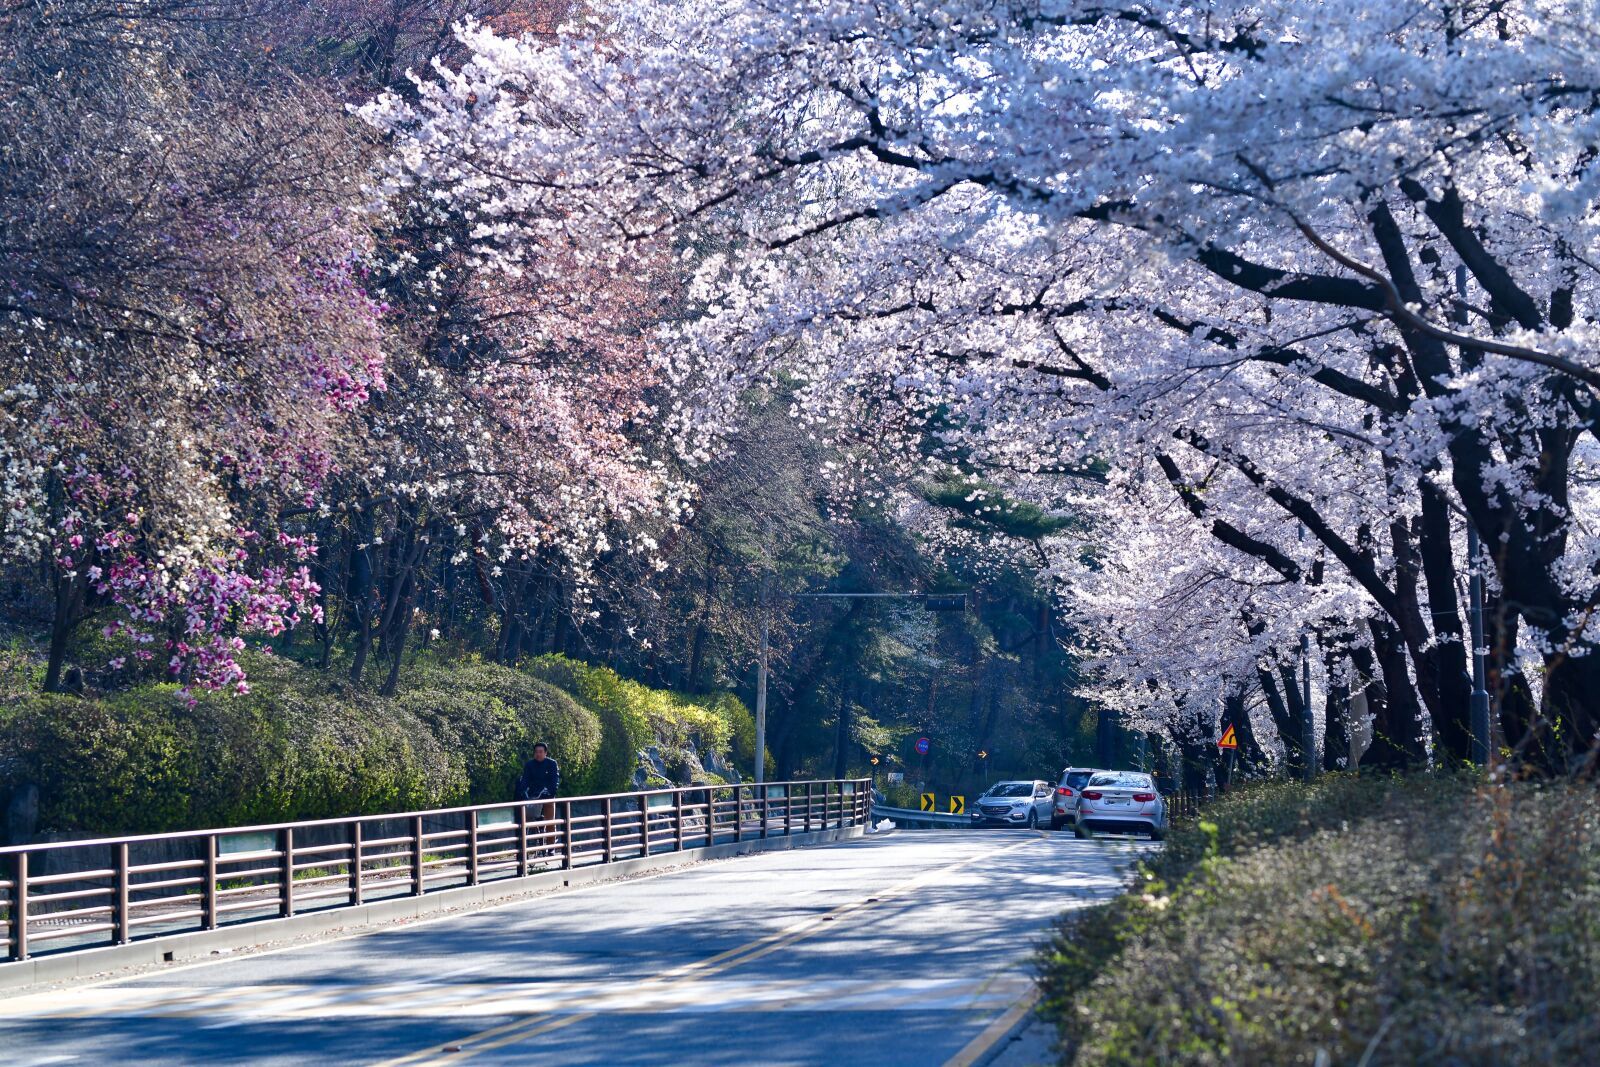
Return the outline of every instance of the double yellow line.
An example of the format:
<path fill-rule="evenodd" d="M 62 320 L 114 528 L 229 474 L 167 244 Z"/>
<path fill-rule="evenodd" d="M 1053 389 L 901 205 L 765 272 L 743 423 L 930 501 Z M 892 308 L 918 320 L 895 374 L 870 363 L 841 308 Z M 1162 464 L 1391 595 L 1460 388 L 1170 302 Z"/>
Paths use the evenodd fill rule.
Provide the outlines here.
<path fill-rule="evenodd" d="M 847 904 L 774 933 L 701 960 L 677 967 L 638 982 L 633 989 L 670 987 L 714 975 L 771 954 L 808 937 L 832 921 L 867 910 L 973 864 L 1036 843 L 1043 835 L 991 852 L 985 852 L 923 874 L 878 892 L 875 896 Z M 374 1067 L 407 1067 L 461 1063 L 471 1057 L 592 1019 L 599 1012 L 582 1012 L 555 1016 L 544 1014 L 519 1019 L 404 1056 L 380 1062 Z"/>

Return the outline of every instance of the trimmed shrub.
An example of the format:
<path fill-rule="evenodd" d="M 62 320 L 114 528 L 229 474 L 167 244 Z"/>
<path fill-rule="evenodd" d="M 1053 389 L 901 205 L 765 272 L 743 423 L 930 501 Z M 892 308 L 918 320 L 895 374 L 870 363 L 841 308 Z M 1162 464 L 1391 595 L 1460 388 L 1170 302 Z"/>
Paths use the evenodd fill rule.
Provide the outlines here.
<path fill-rule="evenodd" d="M 245 696 L 201 693 L 192 705 L 171 685 L 146 686 L 96 699 L 40 694 L 22 698 L 0 722 L 0 797 L 26 781 L 40 788 L 40 829 L 79 833 L 151 832 L 419 809 L 507 798 L 517 771 L 536 740 L 547 740 L 577 776 L 591 773 L 602 733 L 594 714 L 554 688 L 512 669 L 484 664 L 460 668 L 420 667 L 411 687 L 392 700 L 347 687 L 332 676 L 269 657 L 251 658 L 251 692 Z"/>
<path fill-rule="evenodd" d="M 565 793 L 582 793 L 597 764 L 603 740 L 602 724 L 595 713 L 555 686 L 517 670 L 487 663 L 451 668 L 422 668 L 414 670 L 396 700 L 399 706 L 425 722 L 447 750 L 461 761 L 466 777 L 462 790 L 470 803 L 485 803 L 509 798 L 523 763 L 532 757 L 533 746 L 542 740 L 561 766 Z"/>
<path fill-rule="evenodd" d="M 600 751 L 594 765 L 584 777 L 570 777 L 574 793 L 595 794 L 626 791 L 638 764 L 638 751 L 652 743 L 651 725 L 643 708 L 630 699 L 625 680 L 612 671 L 553 654 L 536 657 L 526 669 L 536 677 L 569 693 L 597 716 L 601 731 Z"/>
<path fill-rule="evenodd" d="M 1060 1027 L 1067 1062 L 1080 1064 L 1453 1063 L 1537 1064 L 1583 1062 L 1600 1036 L 1600 908 L 1600 804 L 1591 786 L 1515 784 L 1492 788 L 1466 776 L 1379 780 L 1333 775 L 1311 787 L 1282 783 L 1254 787 L 1217 802 L 1199 824 L 1180 828 L 1122 899 L 1062 923 L 1040 961 L 1046 1008 Z"/>

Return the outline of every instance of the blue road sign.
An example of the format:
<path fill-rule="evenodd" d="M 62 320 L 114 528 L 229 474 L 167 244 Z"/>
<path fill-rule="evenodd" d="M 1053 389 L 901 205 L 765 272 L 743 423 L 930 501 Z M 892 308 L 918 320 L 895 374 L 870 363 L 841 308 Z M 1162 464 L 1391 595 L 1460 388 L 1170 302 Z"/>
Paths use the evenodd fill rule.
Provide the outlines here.
<path fill-rule="evenodd" d="M 926 755 L 930 749 L 930 740 L 926 737 L 921 737 L 916 741 L 915 748 L 916 752 L 920 755 Z"/>

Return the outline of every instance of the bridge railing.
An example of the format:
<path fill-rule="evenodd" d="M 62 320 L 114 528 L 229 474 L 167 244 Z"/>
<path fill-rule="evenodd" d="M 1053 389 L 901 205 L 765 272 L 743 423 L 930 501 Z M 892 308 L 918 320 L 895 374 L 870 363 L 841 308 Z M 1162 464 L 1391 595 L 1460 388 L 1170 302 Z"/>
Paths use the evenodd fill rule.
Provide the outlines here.
<path fill-rule="evenodd" d="M 358 905 L 379 900 L 746 840 L 865 825 L 870 817 L 869 782 L 864 779 L 700 786 L 331 819 L 0 847 L 0 966 L 47 952 L 62 952 Z"/>

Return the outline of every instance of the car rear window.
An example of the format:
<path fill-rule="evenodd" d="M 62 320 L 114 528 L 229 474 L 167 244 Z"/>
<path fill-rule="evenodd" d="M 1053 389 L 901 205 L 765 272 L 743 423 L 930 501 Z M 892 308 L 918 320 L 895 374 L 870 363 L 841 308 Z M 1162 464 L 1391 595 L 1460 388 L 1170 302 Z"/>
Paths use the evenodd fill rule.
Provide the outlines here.
<path fill-rule="evenodd" d="M 1064 784 L 1075 789 L 1081 789 L 1089 780 L 1091 776 L 1088 772 L 1075 772 L 1066 775 Z"/>
<path fill-rule="evenodd" d="M 1149 776 L 1143 774 L 1121 773 L 1107 773 L 1105 774 L 1096 774 L 1090 784 L 1094 786 L 1103 786 L 1153 789 L 1153 783 Z"/>

